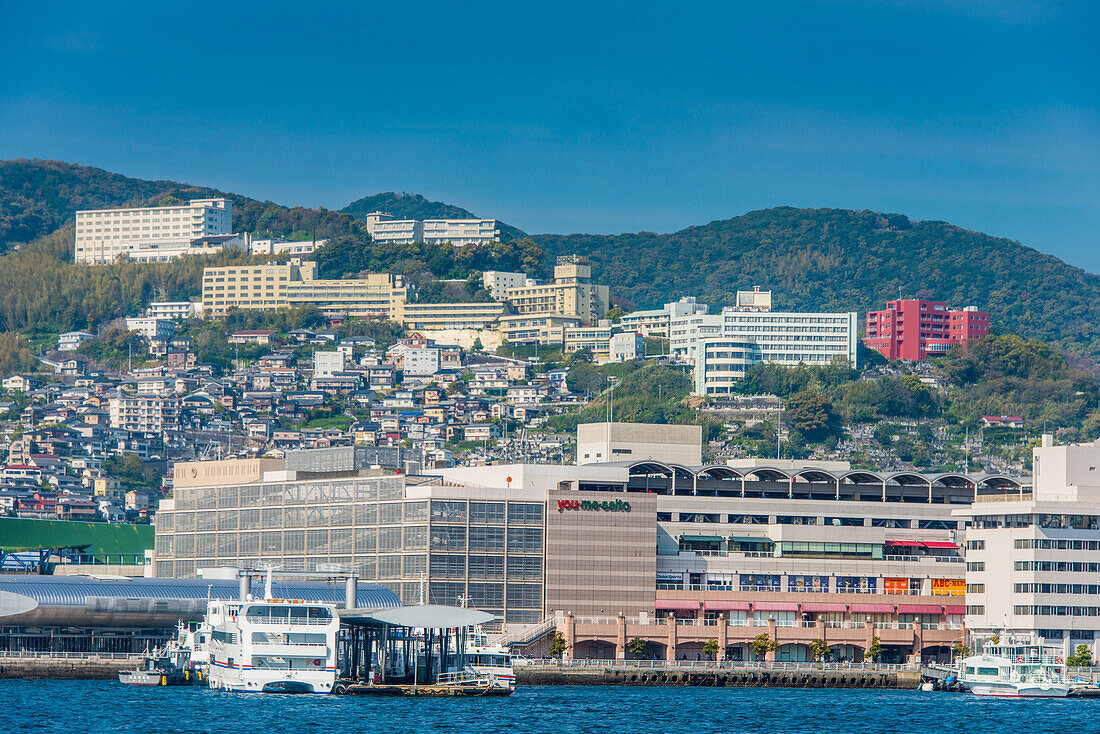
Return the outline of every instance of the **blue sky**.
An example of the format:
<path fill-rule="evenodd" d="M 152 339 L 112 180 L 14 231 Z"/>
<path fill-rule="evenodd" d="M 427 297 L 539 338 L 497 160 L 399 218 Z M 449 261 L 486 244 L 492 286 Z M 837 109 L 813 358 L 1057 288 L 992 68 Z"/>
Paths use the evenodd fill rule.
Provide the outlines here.
<path fill-rule="evenodd" d="M 683 3 L 441 3 L 282 3 L 3 3 L 0 7 L 0 158 L 33 157 L 62 159 L 139 177 L 183 180 L 284 203 L 338 208 L 365 194 L 391 190 L 416 192 L 501 219 L 530 232 L 670 231 L 772 205 L 827 206 L 900 212 L 1014 239 L 1100 273 L 1100 45 L 1095 39 L 1100 3 L 935 0 Z"/>

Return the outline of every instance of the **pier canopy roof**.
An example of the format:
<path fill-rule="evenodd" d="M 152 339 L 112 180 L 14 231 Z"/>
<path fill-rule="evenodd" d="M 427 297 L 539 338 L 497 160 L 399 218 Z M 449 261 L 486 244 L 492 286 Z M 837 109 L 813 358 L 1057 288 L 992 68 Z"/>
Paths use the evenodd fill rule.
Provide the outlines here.
<path fill-rule="evenodd" d="M 361 610 L 339 610 L 339 616 L 343 622 L 376 626 L 386 625 L 419 629 L 460 629 L 488 623 L 496 619 L 495 615 L 476 609 L 444 605 L 415 605 L 368 612 Z"/>

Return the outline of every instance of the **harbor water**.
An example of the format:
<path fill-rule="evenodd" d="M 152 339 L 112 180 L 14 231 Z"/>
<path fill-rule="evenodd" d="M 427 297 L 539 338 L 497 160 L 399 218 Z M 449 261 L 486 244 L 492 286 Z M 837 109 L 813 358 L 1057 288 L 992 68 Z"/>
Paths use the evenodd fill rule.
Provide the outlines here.
<path fill-rule="evenodd" d="M 590 686 L 520 686 L 511 698 L 491 699 L 450 698 L 405 698 L 216 693 L 202 688 L 138 688 L 107 681 L 0 680 L 6 705 L 0 708 L 0 732 L 14 733 L 188 732 L 288 734 L 311 731 L 356 732 L 383 734 L 429 731 L 479 734 L 531 732 L 623 734 L 682 732 L 700 734 L 737 732 L 876 733 L 888 732 L 969 734 L 998 734 L 1012 732 L 1094 732 L 1100 727 L 1100 701 L 1073 699 L 990 699 L 961 694 L 892 690 Z"/>

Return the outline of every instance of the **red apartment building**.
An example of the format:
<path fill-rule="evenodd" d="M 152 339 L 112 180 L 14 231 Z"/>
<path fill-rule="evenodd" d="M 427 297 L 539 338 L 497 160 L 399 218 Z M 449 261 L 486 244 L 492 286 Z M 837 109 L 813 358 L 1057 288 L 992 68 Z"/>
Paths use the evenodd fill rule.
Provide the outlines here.
<path fill-rule="evenodd" d="M 900 359 L 917 361 L 949 351 L 954 344 L 979 339 L 989 334 L 989 314 L 972 307 L 961 309 L 949 309 L 944 302 L 910 299 L 888 301 L 885 310 L 868 312 L 866 345 L 891 360 Z"/>

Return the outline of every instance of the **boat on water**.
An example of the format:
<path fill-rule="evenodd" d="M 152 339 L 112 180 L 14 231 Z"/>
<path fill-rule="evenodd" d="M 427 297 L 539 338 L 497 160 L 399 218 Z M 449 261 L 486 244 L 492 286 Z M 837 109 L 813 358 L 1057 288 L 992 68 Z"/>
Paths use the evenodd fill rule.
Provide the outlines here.
<path fill-rule="evenodd" d="M 210 600 L 202 628 L 208 636 L 209 671 L 207 677 L 210 688 L 224 691 L 327 694 L 332 692 L 336 676 L 336 639 L 340 624 L 335 605 L 294 599 L 273 598 L 271 592 L 271 575 L 269 571 L 263 600 Z"/>
<path fill-rule="evenodd" d="M 177 636 L 163 647 L 155 649 L 145 656 L 138 669 L 119 671 L 119 680 L 122 684 L 145 686 L 164 686 L 195 685 L 205 682 L 206 667 L 199 633 L 189 629 L 181 623 L 177 628 Z"/>
<path fill-rule="evenodd" d="M 508 647 L 490 643 L 488 636 L 478 626 L 467 639 L 464 660 L 466 666 L 479 676 L 484 677 L 497 686 L 515 688 L 516 679 L 513 664 L 513 655 Z"/>
<path fill-rule="evenodd" d="M 1066 670 L 1060 647 L 1046 646 L 1032 639 L 1015 639 L 1003 634 L 989 641 L 984 645 L 982 654 L 966 657 L 960 662 L 959 679 L 974 695 L 1005 697 L 1066 697 L 1069 693 L 1073 684 L 1065 678 Z"/>

